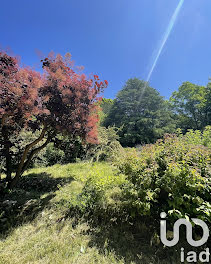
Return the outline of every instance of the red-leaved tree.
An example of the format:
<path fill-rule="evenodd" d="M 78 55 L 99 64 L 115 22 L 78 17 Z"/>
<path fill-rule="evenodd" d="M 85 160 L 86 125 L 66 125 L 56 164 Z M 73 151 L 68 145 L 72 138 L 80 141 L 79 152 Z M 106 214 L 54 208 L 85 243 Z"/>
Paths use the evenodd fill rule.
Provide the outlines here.
<path fill-rule="evenodd" d="M 68 135 L 72 138 L 79 137 L 85 142 L 97 143 L 97 137 L 98 107 L 97 101 L 100 99 L 99 94 L 107 85 L 107 81 L 101 82 L 96 74 L 92 79 L 87 79 L 86 76 L 73 70 L 73 65 L 69 53 L 63 57 L 60 55 L 55 56 L 51 54 L 42 61 L 43 75 L 29 68 L 21 68 L 18 63 L 17 59 L 3 52 L 0 52 L 0 148 L 0 152 L 5 161 L 5 170 L 7 187 L 12 188 L 14 187 L 36 153 L 45 147 L 49 142 L 53 141 L 58 133 Z M 24 129 L 34 131 L 40 131 L 39 136 L 30 143 L 21 148 L 15 156 L 12 149 L 14 144 L 10 137 L 18 136 Z M 17 163 L 14 165 L 14 158 Z M 15 172 L 14 177 L 12 172 Z"/>

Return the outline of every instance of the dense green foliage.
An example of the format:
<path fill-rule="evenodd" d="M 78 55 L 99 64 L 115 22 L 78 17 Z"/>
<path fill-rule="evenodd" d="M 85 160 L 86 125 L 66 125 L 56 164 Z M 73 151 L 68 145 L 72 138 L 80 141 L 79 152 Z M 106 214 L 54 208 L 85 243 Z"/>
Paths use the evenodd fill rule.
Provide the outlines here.
<path fill-rule="evenodd" d="M 142 216 L 147 215 L 157 220 L 161 211 L 163 211 L 175 217 L 197 217 L 207 221 L 211 221 L 211 149 L 204 146 L 210 146 L 211 142 L 211 127 L 209 127 L 202 133 L 199 131 L 194 132 L 190 130 L 184 137 L 182 134 L 177 135 L 166 135 L 163 140 L 159 140 L 153 145 L 147 145 L 142 148 L 140 154 L 133 150 L 129 151 L 123 159 L 120 159 L 119 167 L 121 172 L 125 174 L 129 182 L 124 189 L 125 196 L 131 216 Z"/>
<path fill-rule="evenodd" d="M 102 110 L 101 112 L 100 110 L 100 122 L 102 125 L 105 119 L 106 119 L 109 114 L 112 107 L 114 103 L 114 100 L 105 98 L 104 97 L 100 103 L 100 106 Z"/>
<path fill-rule="evenodd" d="M 112 172 L 104 174 L 97 167 L 84 178 L 82 180 L 85 184 L 80 195 L 75 205 L 68 201 L 68 206 L 75 207 L 84 214 L 93 215 L 102 219 L 106 220 L 115 218 L 117 222 L 120 221 L 128 221 L 132 222 L 138 219 L 149 219 L 153 222 L 158 223 L 161 212 L 165 211 L 172 219 L 197 217 L 210 223 L 211 208 L 211 127 L 207 127 L 203 132 L 190 130 L 186 135 L 182 135 L 178 130 L 178 134 L 166 135 L 163 140 L 159 140 L 154 144 L 150 144 L 142 147 L 140 151 L 133 149 L 126 149 L 116 154 L 114 175 Z"/>
<path fill-rule="evenodd" d="M 115 127 L 110 127 L 106 128 L 102 126 L 99 126 L 98 131 L 98 144 L 88 146 L 87 152 L 86 155 L 86 159 L 91 159 L 95 161 L 112 161 L 114 160 L 116 155 L 117 155 L 123 151 L 123 149 L 121 145 L 118 140 L 119 140 L 119 138 L 118 133 L 117 135 L 118 129 Z"/>
<path fill-rule="evenodd" d="M 185 82 L 179 87 L 178 91 L 174 91 L 170 99 L 171 104 L 173 110 L 175 114 L 175 118 L 177 123 L 177 127 L 183 129 L 183 131 L 187 131 L 187 129 L 202 129 L 206 126 L 211 124 L 211 106 L 210 108 L 211 100 L 211 88 L 209 83 L 207 87 L 196 85 L 189 82 Z"/>
<path fill-rule="evenodd" d="M 84 159 L 86 150 L 86 145 L 82 144 L 81 139 L 76 137 L 72 139 L 70 136 L 66 136 L 59 134 L 54 138 L 53 142 L 49 143 L 47 146 L 34 156 L 29 165 L 30 168 L 35 167 L 39 167 L 50 166 L 56 164 L 64 164 L 77 161 L 77 159 Z M 11 137 L 11 141 L 13 145 L 12 150 L 14 154 L 14 158 L 11 161 L 11 171 L 14 172 L 15 170 L 17 161 L 21 152 L 31 141 L 36 139 L 39 135 L 39 130 L 34 133 L 27 130 L 23 130 L 18 137 Z M 1 157 L 0 169 L 2 172 L 6 170 L 5 165 L 5 161 L 4 157 Z"/>
<path fill-rule="evenodd" d="M 97 258 L 96 263 L 142 263 L 158 263 L 170 263 L 179 257 L 177 247 L 165 251 L 159 239 L 159 220 L 161 211 L 165 211 L 172 220 L 183 217 L 190 218 L 194 216 L 204 220 L 210 225 L 211 203 L 211 127 L 206 127 L 203 132 L 190 130 L 184 136 L 179 129 L 176 134 L 167 135 L 156 143 L 143 146 L 139 149 L 130 148 L 126 149 L 121 148 L 113 152 L 112 164 L 107 162 L 102 163 L 84 162 L 79 163 L 32 169 L 25 173 L 16 189 L 4 195 L 3 200 L 0 196 L 0 223 L 4 230 L 3 234 L 4 242 L 0 241 L 1 259 L 4 263 L 16 263 L 15 259 L 20 257 L 21 248 L 28 247 L 21 256 L 23 263 L 40 261 L 39 263 L 50 263 L 56 258 L 58 263 L 65 261 L 72 263 L 78 258 L 83 264 Z M 105 151 L 112 142 L 112 134 L 116 140 L 115 128 L 110 128 L 110 132 L 103 128 L 101 135 L 104 140 L 100 143 Z M 67 244 L 71 242 L 71 250 Z M 42 255 L 40 251 L 40 245 L 42 245 Z M 20 234 L 23 239 L 17 239 Z M 10 234 L 11 229 L 16 230 Z M 33 243 L 30 242 L 33 237 Z"/>
<path fill-rule="evenodd" d="M 106 126 L 110 125 L 114 125 L 119 128 L 122 128 L 119 132 L 120 137 L 120 141 L 123 146 L 134 146 L 138 144 L 149 143 L 153 142 L 167 132 L 173 132 L 174 128 L 174 123 L 172 119 L 168 107 L 168 103 L 160 95 L 155 89 L 150 87 L 147 83 L 136 78 L 132 79 L 129 79 L 123 89 L 118 93 L 116 98 L 112 106 L 104 123 Z"/>
<path fill-rule="evenodd" d="M 101 105 L 103 112 L 101 116 L 101 123 L 106 126 L 110 125 L 114 125 L 120 129 L 118 133 L 120 137 L 120 141 L 123 146 L 129 146 L 129 147 L 141 144 L 152 143 L 156 141 L 156 139 L 160 138 L 166 133 L 170 133 L 175 132 L 175 128 L 181 128 L 183 133 L 187 132 L 188 129 L 203 130 L 206 126 L 211 125 L 211 83 L 209 82 L 207 86 L 201 86 L 187 82 L 183 83 L 179 88 L 178 91 L 173 92 L 169 100 L 164 100 L 155 89 L 151 88 L 147 83 L 136 78 L 128 80 L 122 90 L 117 95 L 116 100 L 104 99 Z"/>

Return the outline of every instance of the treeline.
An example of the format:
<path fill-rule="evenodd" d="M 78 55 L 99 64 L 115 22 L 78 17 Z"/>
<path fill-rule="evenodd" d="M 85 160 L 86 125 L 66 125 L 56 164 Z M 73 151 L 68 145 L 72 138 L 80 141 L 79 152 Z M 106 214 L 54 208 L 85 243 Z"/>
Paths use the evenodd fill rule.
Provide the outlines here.
<path fill-rule="evenodd" d="M 20 67 L 17 59 L 8 55 L 4 52 L 0 52 L 0 83 L 1 87 L 0 98 L 0 182 L 5 183 L 4 175 L 6 175 L 6 184 L 15 185 L 14 180 L 18 180 L 25 170 L 31 166 L 46 166 L 58 163 L 67 163 L 79 160 L 91 160 L 96 161 L 109 160 L 112 155 L 118 152 L 121 147 L 131 147 L 153 143 L 167 133 L 175 133 L 177 129 L 181 129 L 182 133 L 186 133 L 190 129 L 203 131 L 206 126 L 211 125 L 211 82 L 205 87 L 186 82 L 166 101 L 157 90 L 149 86 L 147 82 L 134 78 L 128 80 L 123 88 L 114 100 L 108 99 L 100 100 L 101 91 L 109 85 L 107 81 L 101 81 L 96 74 L 90 79 L 74 70 L 70 54 L 66 54 L 64 57 L 51 55 L 40 61 L 43 69 L 43 74 L 26 67 Z"/>
<path fill-rule="evenodd" d="M 106 127 L 115 126 L 118 130 L 119 140 L 124 147 L 131 147 L 142 144 L 153 143 L 167 133 L 174 133 L 179 128 L 184 134 L 190 129 L 202 131 L 206 126 L 211 125 L 211 83 L 209 82 L 207 86 L 200 86 L 189 82 L 185 82 L 179 87 L 178 91 L 173 92 L 169 100 L 165 100 L 156 89 L 150 87 L 148 83 L 136 78 L 128 80 L 122 90 L 118 92 L 117 96 L 114 100 L 110 99 L 103 99 L 101 105 L 103 113 L 102 121 L 102 125 Z"/>
<path fill-rule="evenodd" d="M 144 81 L 135 78 L 128 80 L 123 88 L 114 100 L 104 98 L 99 103 L 101 108 L 98 113 L 99 117 L 98 126 L 98 142 L 93 144 L 88 142 L 84 143 L 79 136 L 73 138 L 68 135 L 57 134 L 57 137 L 35 156 L 30 162 L 29 167 L 37 167 L 50 166 L 56 164 L 65 164 L 71 162 L 77 162 L 83 160 L 95 161 L 110 160 L 120 151 L 122 147 L 132 147 L 156 142 L 156 140 L 162 138 L 166 134 L 173 134 L 179 131 L 184 134 L 191 129 L 204 131 L 204 128 L 211 124 L 211 82 L 205 87 L 192 84 L 188 82 L 182 84 L 177 91 L 173 93 L 169 100 L 165 100 L 156 89 L 152 88 Z M 13 151 L 15 155 L 21 149 L 32 140 L 36 140 L 40 132 L 36 130 L 36 133 L 24 129 L 20 134 L 18 138 L 16 136 L 12 142 L 19 141 L 13 147 Z M 10 167 L 13 172 L 16 167 L 16 159 L 14 158 L 11 162 Z M 1 157 L 1 170 L 5 169 L 5 161 Z"/>

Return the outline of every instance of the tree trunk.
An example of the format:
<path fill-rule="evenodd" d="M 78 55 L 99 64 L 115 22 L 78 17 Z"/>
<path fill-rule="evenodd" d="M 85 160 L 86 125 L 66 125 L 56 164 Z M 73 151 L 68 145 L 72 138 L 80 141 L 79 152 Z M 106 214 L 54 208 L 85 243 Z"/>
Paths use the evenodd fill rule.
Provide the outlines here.
<path fill-rule="evenodd" d="M 4 140 L 3 139 L 4 143 L 4 153 L 6 160 L 6 181 L 9 182 L 10 182 L 12 178 L 11 177 L 12 172 L 11 167 L 12 164 L 11 161 L 10 148 L 12 144 L 11 143 L 9 139 L 8 131 L 6 126 L 3 126 L 2 129 L 2 136 Z"/>
<path fill-rule="evenodd" d="M 9 182 L 8 187 L 9 189 L 13 189 L 19 180 L 21 176 L 26 169 L 32 159 L 34 155 L 42 149 L 49 143 L 50 139 L 50 137 L 48 137 L 48 138 L 44 144 L 37 148 L 31 151 L 29 155 L 29 157 L 28 154 L 31 149 L 43 139 L 47 130 L 47 128 L 45 124 L 44 127 L 39 137 L 34 141 L 26 146 L 24 151 L 20 162 L 16 171 L 16 174 L 14 178 Z M 29 158 L 26 160 L 27 157 Z M 26 161 L 25 163 L 25 159 Z"/>

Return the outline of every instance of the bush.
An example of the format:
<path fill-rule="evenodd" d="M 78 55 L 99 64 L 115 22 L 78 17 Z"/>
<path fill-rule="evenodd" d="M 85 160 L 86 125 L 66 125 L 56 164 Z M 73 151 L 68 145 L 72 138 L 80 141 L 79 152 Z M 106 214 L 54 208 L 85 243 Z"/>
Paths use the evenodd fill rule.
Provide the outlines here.
<path fill-rule="evenodd" d="M 132 149 L 129 151 L 119 160 L 118 164 L 120 171 L 126 175 L 128 182 L 123 189 L 125 202 L 129 212 L 132 217 L 143 216 L 149 216 L 153 219 L 159 219 L 160 213 L 164 211 L 169 214 L 172 218 L 188 217 L 196 217 L 209 222 L 211 221 L 211 149 L 201 145 L 202 141 L 207 142 L 208 137 L 207 136 L 209 128 L 202 133 L 190 131 L 184 136 L 166 135 L 163 140 L 158 140 L 155 144 L 143 146 L 140 153 Z"/>
<path fill-rule="evenodd" d="M 76 162 L 76 160 L 84 157 L 85 148 L 82 144 L 81 140 L 77 138 L 73 139 L 69 138 L 71 137 L 59 135 L 55 142 L 53 143 L 48 144 L 45 149 L 44 149 L 40 152 L 38 154 L 34 159 L 33 163 L 35 167 L 50 166 L 56 164 L 66 164 L 72 162 Z"/>
<path fill-rule="evenodd" d="M 180 129 L 177 130 L 177 133 L 179 137 L 183 137 L 187 143 L 193 144 L 196 145 L 202 145 L 211 148 L 211 126 L 206 126 L 203 131 L 197 130 L 189 129 L 187 133 L 183 136 Z"/>
<path fill-rule="evenodd" d="M 122 215 L 122 211 L 121 196 L 122 192 L 121 187 L 125 182 L 125 177 L 123 174 L 119 174 L 117 169 L 110 165 L 106 163 L 100 162 L 102 163 L 88 163 L 83 165 L 89 168 L 87 172 L 77 173 L 77 175 L 72 174 L 74 178 L 77 179 L 76 183 L 79 182 L 81 183 L 80 191 L 76 194 L 74 198 L 72 197 L 73 193 L 70 192 L 67 185 L 67 190 L 61 189 L 61 195 L 62 197 L 66 196 L 67 198 L 62 202 L 62 206 L 69 210 L 69 214 L 75 217 L 85 217 L 89 221 L 98 223 L 98 221 L 103 221 L 109 223 L 113 216 L 115 218 Z"/>
<path fill-rule="evenodd" d="M 62 164 L 65 157 L 65 154 L 63 150 L 56 148 L 55 148 L 53 143 L 49 143 L 44 151 L 42 162 L 48 166 L 50 166 L 56 164 Z"/>
<path fill-rule="evenodd" d="M 119 154 L 124 151 L 123 147 L 121 145 L 118 140 L 119 136 L 117 135 L 118 129 L 115 127 L 110 127 L 106 128 L 100 126 L 98 129 L 98 144 L 90 146 L 90 147 L 87 152 L 87 158 L 97 162 L 100 161 L 114 161 Z"/>
<path fill-rule="evenodd" d="M 86 179 L 84 187 L 80 196 L 80 200 L 84 207 L 84 211 L 94 213 L 99 215 L 102 210 L 108 212 L 112 207 L 115 211 L 117 207 L 118 200 L 121 195 L 121 190 L 120 188 L 125 181 L 125 176 L 121 174 L 118 174 L 116 169 L 112 168 L 105 170 L 106 165 L 104 166 L 94 165 L 92 169 Z M 106 214 L 103 215 L 106 217 Z"/>

